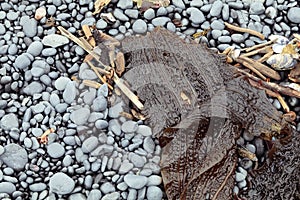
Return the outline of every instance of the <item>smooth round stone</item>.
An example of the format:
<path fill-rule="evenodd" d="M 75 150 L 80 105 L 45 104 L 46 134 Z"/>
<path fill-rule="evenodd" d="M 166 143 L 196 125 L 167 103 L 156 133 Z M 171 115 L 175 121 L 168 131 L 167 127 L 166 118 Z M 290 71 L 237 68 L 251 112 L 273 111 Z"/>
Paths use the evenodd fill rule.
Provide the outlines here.
<path fill-rule="evenodd" d="M 14 184 L 10 182 L 2 182 L 1 180 L 0 185 L 0 193 L 4 193 L 11 194 L 15 192 L 16 190 L 16 188 Z"/>
<path fill-rule="evenodd" d="M 211 33 L 213 38 L 217 40 L 222 34 L 222 31 L 218 30 L 212 30 Z"/>
<path fill-rule="evenodd" d="M 6 16 L 8 20 L 13 21 L 17 19 L 19 15 L 17 12 L 10 12 L 12 11 L 8 12 Z"/>
<path fill-rule="evenodd" d="M 125 160 L 125 161 L 121 163 L 118 173 L 121 174 L 125 174 L 129 172 L 134 166 L 134 165 L 127 160 Z"/>
<path fill-rule="evenodd" d="M 107 26 L 108 25 L 107 22 L 102 19 L 101 19 L 97 21 L 96 26 L 98 29 L 105 29 Z"/>
<path fill-rule="evenodd" d="M 5 19 L 6 15 L 6 12 L 4 11 L 0 11 L 0 20 Z"/>
<path fill-rule="evenodd" d="M 50 5 L 47 10 L 47 14 L 49 14 L 51 16 L 55 14 L 56 12 L 56 6 L 52 5 Z"/>
<path fill-rule="evenodd" d="M 54 193 L 62 195 L 66 194 L 70 194 L 73 190 L 75 186 L 75 184 L 74 180 L 64 173 L 60 172 L 59 172 L 55 174 L 50 178 L 49 187 L 50 185 L 50 191 Z"/>
<path fill-rule="evenodd" d="M 145 138 L 143 144 L 143 146 L 144 150 L 145 150 L 149 153 L 153 153 L 155 148 L 155 144 L 153 140 L 150 136 L 149 136 Z"/>
<path fill-rule="evenodd" d="M 45 74 L 49 73 L 50 69 L 50 65 L 44 60 L 35 60 L 32 64 L 32 69 L 30 70 L 32 75 L 35 77 L 39 77 L 43 75 L 44 74 Z"/>
<path fill-rule="evenodd" d="M 141 34 L 143 34 L 147 32 L 147 26 L 146 22 L 141 19 L 139 19 L 135 21 L 132 26 L 132 30 L 136 33 Z"/>
<path fill-rule="evenodd" d="M 133 7 L 133 1 L 131 0 L 121 0 L 123 1 L 118 1 L 117 7 L 118 7 L 124 10 L 128 9 Z"/>
<path fill-rule="evenodd" d="M 136 175 L 132 174 L 128 174 L 124 176 L 124 180 L 126 184 L 130 187 L 135 189 L 139 189 L 143 188 L 146 184 L 148 180 L 147 179 L 145 176 Z"/>
<path fill-rule="evenodd" d="M 18 50 L 17 45 L 13 43 L 13 44 L 10 45 L 8 49 L 8 54 L 13 55 L 17 54 Z"/>
<path fill-rule="evenodd" d="M 75 83 L 72 81 L 71 81 L 67 82 L 67 83 L 63 93 L 63 98 L 66 103 L 70 104 L 75 100 L 76 96 L 77 88 L 76 90 Z"/>
<path fill-rule="evenodd" d="M 163 194 L 160 188 L 156 186 L 151 186 L 147 188 L 147 193 L 146 195 L 148 200 L 161 200 L 163 196 Z"/>
<path fill-rule="evenodd" d="M 122 131 L 126 133 L 131 133 L 135 132 L 138 128 L 138 124 L 135 122 L 130 120 L 125 122 L 124 122 L 121 127 Z"/>
<path fill-rule="evenodd" d="M 31 17 L 24 15 L 26 16 L 22 16 L 20 20 L 20 25 L 22 25 L 23 31 L 27 37 L 32 37 L 36 36 L 37 32 L 37 21 L 33 18 L 29 18 Z"/>
<path fill-rule="evenodd" d="M 77 125 L 82 125 L 86 123 L 88 119 L 90 114 L 90 110 L 87 108 L 80 108 L 76 110 L 71 113 L 70 117 L 71 121 L 72 121 Z"/>
<path fill-rule="evenodd" d="M 216 1 L 212 4 L 212 6 L 210 11 L 210 15 L 213 17 L 216 17 L 220 15 L 222 10 L 223 5 L 222 1 L 218 0 Z"/>
<path fill-rule="evenodd" d="M 86 18 L 81 22 L 81 26 L 86 25 L 92 26 L 96 21 L 97 20 L 93 17 L 89 17 L 87 18 Z"/>
<path fill-rule="evenodd" d="M 201 10 L 200 10 L 197 8 L 192 7 L 187 9 L 187 13 L 191 14 L 190 15 L 189 20 L 191 20 L 193 24 L 199 24 L 203 23 L 206 19 L 204 15 Z"/>
<path fill-rule="evenodd" d="M 0 146 L 0 155 L 2 155 L 5 151 L 4 147 L 1 145 Z"/>
<path fill-rule="evenodd" d="M 246 147 L 251 153 L 255 153 L 256 151 L 256 149 L 254 145 L 252 144 L 247 144 Z"/>
<path fill-rule="evenodd" d="M 26 150 L 17 144 L 16 144 L 13 143 L 9 144 L 4 147 L 5 151 L 0 157 L 0 161 L 1 160 L 9 167 L 10 167 L 16 171 L 19 171 L 23 169 L 28 161 L 28 155 Z"/>
<path fill-rule="evenodd" d="M 181 9 L 185 9 L 185 5 L 183 1 L 181 0 L 172 0 L 172 4 L 177 7 Z"/>
<path fill-rule="evenodd" d="M 144 15 L 144 19 L 145 18 L 148 20 L 150 20 L 154 18 L 155 17 L 155 13 L 154 9 L 150 8 L 151 9 L 148 9 L 145 11 L 143 15 Z"/>
<path fill-rule="evenodd" d="M 27 54 L 22 53 L 24 54 L 19 55 L 16 59 L 14 63 L 14 66 L 19 69 L 24 69 L 28 67 L 31 63 L 31 61 L 28 56 L 25 55 Z"/>
<path fill-rule="evenodd" d="M 65 90 L 66 87 L 69 81 L 70 82 L 72 81 L 67 77 L 60 77 L 55 81 L 54 85 L 56 89 L 60 91 Z"/>
<path fill-rule="evenodd" d="M 112 193 L 110 192 L 115 192 L 116 190 L 113 184 L 109 182 L 105 182 L 107 183 L 103 183 L 100 187 L 100 190 L 105 194 Z"/>
<path fill-rule="evenodd" d="M 42 51 L 42 55 L 46 57 L 51 56 L 52 56 L 56 55 L 57 51 L 55 48 L 44 48 Z"/>
<path fill-rule="evenodd" d="M 242 188 L 246 187 L 247 183 L 246 180 L 244 180 L 238 183 L 238 187 L 242 189 Z"/>
<path fill-rule="evenodd" d="M 169 22 L 167 24 L 167 29 L 172 32 L 176 32 L 176 26 L 173 24 L 175 23 Z"/>
<path fill-rule="evenodd" d="M 40 192 L 46 189 L 47 187 L 48 186 L 44 183 L 34 183 L 29 185 L 29 189 L 33 192 Z"/>
<path fill-rule="evenodd" d="M 172 20 L 168 17 L 158 17 L 153 19 L 152 19 L 151 23 L 155 26 L 163 26 L 168 22 Z"/>
<path fill-rule="evenodd" d="M 219 38 L 218 36 L 218 41 L 221 43 L 230 43 L 231 41 L 231 37 L 229 36 L 220 36 Z"/>
<path fill-rule="evenodd" d="M 59 158 L 63 156 L 65 152 L 65 151 L 64 147 L 60 144 L 56 142 L 54 143 L 49 144 L 47 148 L 47 152 L 51 158 Z"/>
<path fill-rule="evenodd" d="M 242 43 L 244 40 L 244 36 L 241 34 L 232 34 L 231 37 L 232 41 L 238 43 Z"/>
<path fill-rule="evenodd" d="M 166 8 L 164 7 L 160 7 L 157 11 L 157 16 L 166 16 L 168 12 Z"/>
<path fill-rule="evenodd" d="M 121 21 L 129 21 L 129 18 L 125 15 L 121 9 L 117 8 L 116 8 L 113 13 L 113 14 L 115 17 L 116 18 L 120 20 Z"/>
<path fill-rule="evenodd" d="M 4 25 L 2 24 L 0 24 L 0 35 L 4 35 L 6 33 L 6 29 Z"/>
<path fill-rule="evenodd" d="M 262 2 L 254 2 L 250 4 L 249 14 L 258 15 L 263 14 L 265 12 L 265 8 Z"/>
<path fill-rule="evenodd" d="M 82 147 L 81 148 L 83 153 L 89 153 L 93 151 L 98 145 L 99 143 L 98 139 L 94 136 L 92 136 L 90 137 L 83 141 L 85 142 L 82 143 Z"/>
<path fill-rule="evenodd" d="M 162 179 L 161 176 L 156 175 L 152 175 L 148 177 L 148 178 L 147 186 L 158 186 L 162 183 Z"/>
<path fill-rule="evenodd" d="M 211 28 L 217 30 L 224 30 L 225 26 L 224 23 L 218 20 L 214 20 L 211 24 Z"/>
<path fill-rule="evenodd" d="M 300 14 L 300 8 L 298 7 L 293 7 L 289 9 L 287 15 L 287 17 L 291 22 L 299 24 L 300 22 L 300 17 L 299 12 Z"/>
<path fill-rule="evenodd" d="M 92 189 L 94 190 L 91 190 L 88 196 L 87 200 L 100 200 L 102 196 L 101 191 L 97 189 Z"/>
<path fill-rule="evenodd" d="M 244 180 L 245 180 L 246 176 L 245 174 L 238 172 L 236 172 L 235 176 L 235 180 L 238 182 L 240 182 Z"/>
<path fill-rule="evenodd" d="M 118 200 L 120 197 L 120 193 L 118 192 L 112 192 L 114 193 L 110 193 L 103 196 L 101 200 Z"/>
<path fill-rule="evenodd" d="M 143 157 L 134 153 L 130 153 L 129 156 L 129 160 L 133 163 L 135 167 L 141 168 L 145 165 L 146 161 Z"/>
<path fill-rule="evenodd" d="M 145 125 L 139 125 L 136 131 L 136 133 L 140 134 L 141 135 L 146 137 L 148 136 L 152 136 L 152 132 L 151 128 Z"/>
<path fill-rule="evenodd" d="M 42 53 L 43 48 L 43 44 L 39 41 L 36 41 L 32 42 L 29 46 L 27 50 L 27 53 L 29 53 L 34 56 L 36 56 L 40 55 L 41 51 Z"/>
<path fill-rule="evenodd" d="M 108 122 L 105 120 L 97 120 L 95 123 L 95 127 L 100 130 L 103 129 L 107 128 L 108 126 Z"/>
<path fill-rule="evenodd" d="M 133 19 L 137 19 L 138 18 L 138 14 L 139 14 L 138 10 L 132 9 L 126 9 L 125 12 L 125 14 L 129 17 Z"/>
<path fill-rule="evenodd" d="M 11 113 L 5 115 L 1 118 L 0 123 L 0 127 L 4 130 L 8 130 L 8 131 L 14 128 L 18 128 L 19 126 L 18 118 L 15 114 Z"/>
<path fill-rule="evenodd" d="M 94 111 L 98 112 L 103 111 L 107 108 L 107 99 L 103 96 L 99 96 L 93 100 L 93 103 L 91 107 Z"/>

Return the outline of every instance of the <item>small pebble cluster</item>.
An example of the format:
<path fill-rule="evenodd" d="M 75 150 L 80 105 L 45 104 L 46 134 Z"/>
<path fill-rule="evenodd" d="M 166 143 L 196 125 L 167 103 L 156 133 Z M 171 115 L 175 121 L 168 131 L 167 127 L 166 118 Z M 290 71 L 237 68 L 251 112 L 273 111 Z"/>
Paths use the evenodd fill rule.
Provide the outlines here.
<path fill-rule="evenodd" d="M 150 8 L 142 13 L 131 0 L 112 0 L 108 6 L 103 9 L 102 13 L 111 12 L 116 19 L 115 23 L 108 22 L 93 13 L 94 1 L 90 0 L 2 0 L 0 6 L 0 199 L 62 199 L 91 200 L 138 199 L 161 200 L 164 196 L 159 164 L 161 149 L 157 142 L 152 136 L 151 128 L 143 124 L 143 121 L 130 121 L 120 114 L 126 107 L 121 98 L 116 95 L 108 97 L 108 85 L 102 85 L 98 90 L 83 85 L 79 80 L 97 80 L 97 76 L 83 61 L 85 54 L 84 50 L 58 33 L 57 26 L 62 26 L 72 33 L 76 35 L 83 25 L 91 25 L 95 24 L 96 28 L 120 40 L 130 35 L 143 34 L 161 25 L 185 39 L 195 33 L 210 29 L 209 33 L 200 39 L 211 47 L 223 50 L 229 46 L 248 47 L 263 41 L 246 33 L 231 33 L 225 29 L 224 21 L 255 30 L 265 35 L 278 34 L 288 37 L 295 32 L 299 32 L 300 12 L 298 1 L 272 0 L 245 0 L 241 1 L 219 0 L 214 1 L 200 0 L 172 0 L 168 7 Z M 245 132 L 237 142 L 262 159 L 266 149 L 261 139 L 253 137 Z M 241 158 L 237 169 L 235 193 L 247 189 L 247 170 L 252 169 L 254 164 L 245 158 Z M 299 112 L 300 108 L 298 99 L 290 97 L 287 101 L 294 111 Z M 48 144 L 39 143 L 39 137 L 51 128 L 55 130 L 48 135 Z M 277 109 L 282 109 L 277 100 L 271 100 Z M 78 76 L 78 80 L 71 79 L 72 75 Z"/>

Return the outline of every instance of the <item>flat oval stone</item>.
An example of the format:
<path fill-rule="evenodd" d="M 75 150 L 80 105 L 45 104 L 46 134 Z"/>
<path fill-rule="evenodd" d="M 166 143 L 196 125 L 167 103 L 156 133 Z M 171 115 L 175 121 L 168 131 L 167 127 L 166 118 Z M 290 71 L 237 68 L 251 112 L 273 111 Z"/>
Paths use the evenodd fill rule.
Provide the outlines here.
<path fill-rule="evenodd" d="M 60 144 L 56 142 L 54 143 L 49 144 L 47 148 L 47 152 L 51 158 L 58 158 L 63 156 L 65 152 L 65 151 L 64 147 Z"/>
<path fill-rule="evenodd" d="M 64 173 L 60 172 L 59 172 L 55 174 L 50 178 L 49 187 L 50 185 L 50 191 L 54 193 L 62 195 L 66 194 L 70 194 L 73 190 L 75 186 L 75 184 L 74 180 Z"/>
<path fill-rule="evenodd" d="M 16 171 L 19 171 L 23 169 L 27 163 L 28 161 L 28 155 L 26 150 L 17 144 L 12 143 L 10 144 L 9 144 L 4 147 L 5 151 L 0 157 L 0 161 L 1 160 L 9 167 L 10 167 Z"/>
<path fill-rule="evenodd" d="M 50 46 L 54 48 L 64 45 L 68 43 L 69 43 L 69 39 L 66 37 L 61 35 L 55 34 L 52 34 L 45 36 L 42 41 L 42 43 L 46 46 Z"/>
<path fill-rule="evenodd" d="M 124 176 L 124 180 L 126 184 L 130 187 L 135 189 L 139 189 L 143 188 L 146 184 L 148 180 L 147 179 L 145 176 L 136 175 L 132 174 L 128 174 Z"/>

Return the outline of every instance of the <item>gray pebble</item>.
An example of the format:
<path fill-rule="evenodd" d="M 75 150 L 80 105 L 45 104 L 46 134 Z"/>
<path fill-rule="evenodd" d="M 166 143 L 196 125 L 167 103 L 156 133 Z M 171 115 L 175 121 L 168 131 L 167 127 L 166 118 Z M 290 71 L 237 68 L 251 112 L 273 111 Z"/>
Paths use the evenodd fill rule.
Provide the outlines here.
<path fill-rule="evenodd" d="M 164 7 L 160 7 L 157 11 L 157 16 L 166 16 L 168 12 L 166 8 Z"/>
<path fill-rule="evenodd" d="M 104 145 L 101 145 L 91 152 L 91 155 L 94 156 L 108 155 L 112 155 L 111 154 L 114 148 L 112 145 L 102 144 Z"/>
<path fill-rule="evenodd" d="M 63 156 L 65 152 L 65 150 L 63 146 L 59 143 L 56 142 L 54 143 L 49 144 L 47 148 L 47 152 L 51 158 L 59 158 Z"/>
<path fill-rule="evenodd" d="M 147 188 L 147 193 L 146 195 L 148 200 L 161 200 L 163 196 L 163 194 L 160 188 L 156 186 L 151 186 Z"/>
<path fill-rule="evenodd" d="M 39 41 L 35 41 L 33 42 L 29 45 L 29 46 L 27 50 L 27 53 L 29 53 L 34 56 L 36 56 L 40 55 L 40 54 L 43 49 L 43 44 Z"/>
<path fill-rule="evenodd" d="M 134 166 L 134 165 L 127 160 L 126 160 L 122 162 L 119 169 L 118 173 L 121 174 L 125 174 L 129 172 Z"/>
<path fill-rule="evenodd" d="M 187 9 L 187 13 L 191 14 L 190 15 L 189 20 L 191 20 L 193 24 L 198 24 L 196 25 L 203 23 L 206 19 L 203 13 L 197 8 L 192 7 Z"/>
<path fill-rule="evenodd" d="M 5 151 L 4 147 L 1 145 L 0 146 L 0 155 L 2 155 Z"/>
<path fill-rule="evenodd" d="M 90 114 L 90 110 L 87 108 L 80 108 L 76 110 L 71 113 L 70 118 L 76 125 L 82 125 L 86 123 L 88 119 Z"/>
<path fill-rule="evenodd" d="M 9 46 L 10 45 L 3 45 L 1 46 L 0 47 L 0 55 L 5 55 L 7 53 Z"/>
<path fill-rule="evenodd" d="M 23 92 L 28 95 L 32 95 L 41 93 L 43 89 L 43 88 L 42 84 L 36 81 L 32 82 L 27 86 L 23 89 Z"/>
<path fill-rule="evenodd" d="M 130 187 L 134 189 L 139 189 L 143 188 L 146 184 L 147 182 L 147 178 L 143 176 L 131 174 L 128 174 L 124 176 L 124 180 L 126 184 Z"/>
<path fill-rule="evenodd" d="M 129 189 L 129 193 L 127 197 L 127 200 L 133 200 L 137 199 L 137 191 L 134 189 Z"/>
<path fill-rule="evenodd" d="M 93 103 L 91 107 L 94 111 L 98 112 L 99 111 L 104 111 L 107 107 L 107 102 L 106 98 L 102 96 L 98 96 L 97 98 L 93 100 Z"/>
<path fill-rule="evenodd" d="M 133 1 L 131 0 L 121 0 L 123 1 L 118 1 L 117 7 L 118 7 L 124 10 L 128 9 L 133 7 Z"/>
<path fill-rule="evenodd" d="M 114 193 L 110 193 L 103 196 L 101 200 L 118 200 L 120 197 L 120 193 L 118 192 L 112 192 Z"/>
<path fill-rule="evenodd" d="M 113 15 L 116 16 L 114 17 L 120 20 L 121 21 L 129 21 L 129 18 L 125 15 L 121 9 L 117 8 L 113 11 Z"/>
<path fill-rule="evenodd" d="M 39 77 L 43 75 L 44 74 L 48 74 L 50 70 L 50 65 L 44 60 L 36 60 L 32 63 L 31 74 L 35 77 Z"/>
<path fill-rule="evenodd" d="M 295 23 L 299 24 L 300 22 L 300 17 L 299 12 L 300 14 L 300 8 L 298 7 L 293 7 L 289 9 L 287 14 L 287 18 L 293 23 Z"/>
<path fill-rule="evenodd" d="M 149 136 L 145 138 L 143 144 L 143 148 L 149 153 L 153 153 L 155 148 L 155 144 L 153 140 L 150 136 Z"/>
<path fill-rule="evenodd" d="M 31 133 L 32 131 L 32 133 L 35 137 L 39 137 L 43 134 L 43 130 L 40 128 L 32 128 Z"/>
<path fill-rule="evenodd" d="M 18 128 L 19 126 L 18 118 L 15 114 L 11 113 L 5 115 L 1 118 L 0 123 L 0 127 L 4 130 L 10 131 L 10 130 L 14 128 Z"/>
<path fill-rule="evenodd" d="M 56 34 L 51 34 L 46 36 L 45 36 L 42 41 L 43 45 L 48 46 L 55 48 L 69 43 L 69 39 L 66 37 L 62 35 Z"/>
<path fill-rule="evenodd" d="M 151 23 L 155 26 L 163 26 L 168 22 L 172 20 L 168 17 L 158 17 L 153 19 L 152 19 Z"/>
<path fill-rule="evenodd" d="M 214 20 L 211 24 L 211 28 L 217 30 L 223 30 L 225 27 L 224 23 L 222 21 L 218 20 Z"/>
<path fill-rule="evenodd" d="M 88 196 L 87 200 L 100 200 L 102 196 L 101 191 L 97 189 L 92 189 L 94 190 L 91 190 Z"/>
<path fill-rule="evenodd" d="M 242 43 L 244 40 L 244 36 L 241 34 L 232 34 L 231 37 L 232 41 L 238 43 Z"/>
<path fill-rule="evenodd" d="M 107 26 L 107 22 L 102 19 L 99 19 L 96 24 L 96 27 L 99 29 L 105 29 Z"/>
<path fill-rule="evenodd" d="M 49 101 L 50 101 L 51 105 L 55 107 L 56 105 L 60 103 L 60 99 L 58 95 L 55 93 L 51 93 Z"/>
<path fill-rule="evenodd" d="M 135 167 L 141 168 L 145 165 L 146 161 L 146 159 L 141 156 L 131 152 L 130 154 L 129 152 L 129 160 L 133 163 Z"/>
<path fill-rule="evenodd" d="M 255 153 L 256 151 L 256 149 L 254 145 L 252 144 L 247 144 L 246 147 L 250 152 Z"/>
<path fill-rule="evenodd" d="M 57 51 L 55 48 L 44 48 L 42 51 L 42 55 L 46 57 L 52 56 L 56 55 Z"/>
<path fill-rule="evenodd" d="M 181 9 L 185 9 L 185 5 L 183 1 L 181 0 L 173 0 L 172 3 L 173 5 Z"/>
<path fill-rule="evenodd" d="M 139 125 L 136 131 L 137 133 L 141 135 L 146 137 L 148 136 L 152 136 L 152 132 L 151 128 L 145 125 Z"/>
<path fill-rule="evenodd" d="M 161 176 L 156 175 L 152 175 L 150 176 L 149 176 L 147 184 L 147 186 L 158 186 L 162 183 L 162 179 Z M 152 173 L 151 170 L 150 172 Z"/>
<path fill-rule="evenodd" d="M 248 169 L 249 169 L 253 166 L 253 162 L 247 158 L 244 158 L 240 163 L 243 168 L 247 170 Z"/>
<path fill-rule="evenodd" d="M 65 90 L 66 87 L 69 81 L 70 83 L 71 81 L 72 80 L 67 77 L 60 77 L 57 79 L 56 80 L 54 84 L 55 88 L 60 91 Z"/>
<path fill-rule="evenodd" d="M 138 17 L 138 13 L 139 15 L 138 10 L 132 9 L 126 9 L 125 12 L 126 15 L 133 19 L 137 19 Z"/>
<path fill-rule="evenodd" d="M 213 1 L 215 2 L 213 3 L 210 11 L 210 15 L 213 17 L 216 17 L 220 15 L 222 10 L 223 5 L 222 1 L 218 0 L 217 1 Z"/>
<path fill-rule="evenodd" d="M 84 194 L 78 193 L 74 193 L 76 194 L 71 194 L 68 198 L 68 200 L 86 200 L 86 196 Z"/>
<path fill-rule="evenodd" d="M 22 53 L 24 54 L 19 55 L 16 59 L 14 63 L 14 66 L 19 69 L 24 69 L 28 67 L 31 63 L 31 61 L 28 56 L 25 55 L 27 54 Z"/>
<path fill-rule="evenodd" d="M 240 182 L 244 180 L 245 180 L 246 177 L 245 174 L 238 172 L 236 172 L 235 176 L 235 180 L 238 182 Z"/>
<path fill-rule="evenodd" d="M 249 14 L 258 15 L 263 14 L 265 12 L 265 8 L 262 2 L 254 2 L 250 4 Z"/>
<path fill-rule="evenodd" d="M 139 34 L 143 34 L 147 32 L 147 26 L 146 22 L 141 19 L 136 20 L 134 23 L 133 22 L 132 28 L 134 32 Z"/>
<path fill-rule="evenodd" d="M 0 17 L 1 21 L 3 18 L 4 20 L 6 16 L 6 12 L 4 11 L 0 11 Z"/>
<path fill-rule="evenodd" d="M 9 182 L 0 182 L 0 193 L 4 193 L 11 194 L 15 192 L 16 190 L 16 188 L 14 184 Z"/>
<path fill-rule="evenodd" d="M 29 18 L 31 17 L 24 15 L 26 16 L 22 16 L 20 20 L 20 25 L 22 25 L 23 31 L 27 37 L 32 37 L 36 36 L 37 32 L 37 21 L 33 18 Z"/>
<path fill-rule="evenodd" d="M 155 17 L 155 13 L 154 9 L 150 8 L 151 9 L 147 9 L 144 13 L 143 16 L 144 14 L 144 18 L 148 19 L 146 20 L 151 20 Z"/>
<path fill-rule="evenodd" d="M 44 183 L 34 183 L 29 185 L 29 189 L 33 192 L 40 192 L 46 189 L 47 187 L 48 186 Z"/>
<path fill-rule="evenodd" d="M 86 25 L 92 26 L 96 21 L 97 20 L 93 17 L 89 17 L 87 18 L 86 18 L 81 22 L 81 26 Z"/>
<path fill-rule="evenodd" d="M 18 50 L 18 49 L 17 45 L 13 43 L 13 44 L 10 45 L 8 49 L 8 54 L 13 55 L 17 54 Z"/>
<path fill-rule="evenodd" d="M 111 193 L 116 191 L 116 190 L 113 184 L 109 182 L 105 182 L 107 183 L 103 183 L 100 187 L 101 192 L 103 192 L 105 194 Z"/>
<path fill-rule="evenodd" d="M 167 29 L 172 32 L 176 32 L 176 26 L 173 24 L 175 23 L 169 22 L 167 24 Z"/>
<path fill-rule="evenodd" d="M 238 187 L 241 189 L 245 187 L 246 187 L 247 183 L 246 180 L 244 180 L 238 183 Z"/>
<path fill-rule="evenodd" d="M 123 108 L 122 105 L 123 107 L 123 102 L 120 102 L 115 105 L 109 108 L 109 112 L 108 114 L 110 118 L 117 118 L 119 117 L 119 113 L 123 112 Z"/>
<path fill-rule="evenodd" d="M 26 150 L 17 144 L 12 143 L 10 144 L 9 144 L 4 147 L 5 151 L 0 157 L 0 161 L 1 160 L 9 167 L 17 171 L 19 171 L 23 169 L 28 161 L 28 155 Z"/>
<path fill-rule="evenodd" d="M 49 5 L 48 9 L 47 10 L 47 14 L 50 14 L 48 15 L 53 16 L 56 12 L 56 6 L 52 5 Z"/>
<path fill-rule="evenodd" d="M 106 129 L 108 126 L 108 122 L 105 120 L 98 120 L 95 122 L 95 126 L 96 128 L 101 130 L 102 129 Z"/>
<path fill-rule="evenodd" d="M 220 36 L 218 39 L 219 42 L 222 43 L 230 43 L 231 41 L 231 37 L 229 36 Z"/>
<path fill-rule="evenodd" d="M 4 35 L 6 33 L 6 29 L 4 25 L 2 24 L 0 24 L 0 35 Z"/>
<path fill-rule="evenodd" d="M 131 133 L 135 132 L 138 128 L 138 126 L 137 122 L 135 122 L 130 120 L 125 122 L 124 122 L 121 127 L 122 131 L 126 133 Z"/>
<path fill-rule="evenodd" d="M 76 97 L 76 93 L 77 91 L 75 86 L 75 82 L 71 81 L 67 82 L 67 83 L 63 93 L 63 98 L 66 103 L 70 104 L 74 101 Z"/>
<path fill-rule="evenodd" d="M 60 172 L 59 172 L 55 174 L 50 178 L 49 186 L 50 188 L 50 192 L 63 195 L 64 194 L 68 194 L 72 192 L 75 186 L 75 184 L 74 180 L 64 173 Z"/>
<path fill-rule="evenodd" d="M 64 113 L 66 110 L 68 106 L 68 104 L 66 103 L 60 103 L 55 106 L 55 110 L 59 113 Z"/>

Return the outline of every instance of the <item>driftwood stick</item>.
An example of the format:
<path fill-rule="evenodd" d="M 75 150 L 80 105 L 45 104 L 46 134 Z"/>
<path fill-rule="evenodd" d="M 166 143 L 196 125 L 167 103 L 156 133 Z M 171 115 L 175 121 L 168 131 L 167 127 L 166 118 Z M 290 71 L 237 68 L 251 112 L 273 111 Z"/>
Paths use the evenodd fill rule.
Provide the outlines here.
<path fill-rule="evenodd" d="M 264 38 L 266 37 L 262 34 L 256 31 L 249 29 L 238 27 L 233 25 L 226 22 L 223 23 L 230 29 L 240 32 L 244 32 L 254 35 L 258 37 L 262 40 L 266 39 Z"/>
<path fill-rule="evenodd" d="M 257 62 L 262 63 L 269 59 L 273 54 L 275 52 L 271 51 L 267 53 L 264 55 L 264 56 L 257 60 Z"/>
<path fill-rule="evenodd" d="M 245 75 L 249 78 L 260 83 L 263 86 L 274 91 L 276 91 L 280 93 L 288 96 L 292 96 L 298 98 L 300 98 L 300 92 L 287 87 L 284 87 L 277 84 L 276 83 L 266 82 L 248 73 L 243 70 L 236 68 L 237 71 Z"/>
<path fill-rule="evenodd" d="M 241 56 L 238 58 L 249 63 L 255 68 L 263 74 L 276 80 L 280 80 L 281 78 L 279 74 L 279 73 L 263 64 L 256 61 L 250 58 L 242 56 Z"/>
<path fill-rule="evenodd" d="M 264 53 L 272 51 L 273 53 L 272 47 L 270 46 L 267 46 L 263 47 L 259 49 L 254 50 L 243 54 L 244 57 L 249 57 L 255 55 L 259 53 Z"/>
<path fill-rule="evenodd" d="M 275 42 L 277 39 L 275 39 L 261 44 L 255 45 L 251 47 L 244 49 L 246 52 L 249 52 L 254 50 L 260 48 L 267 46 Z"/>
<path fill-rule="evenodd" d="M 249 63 L 246 61 L 239 58 L 238 58 L 234 60 L 237 60 L 235 61 L 240 63 L 252 71 L 260 77 L 261 79 L 266 80 L 268 79 L 259 71 L 255 68 Z"/>

